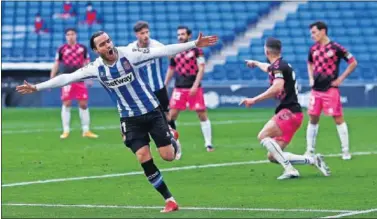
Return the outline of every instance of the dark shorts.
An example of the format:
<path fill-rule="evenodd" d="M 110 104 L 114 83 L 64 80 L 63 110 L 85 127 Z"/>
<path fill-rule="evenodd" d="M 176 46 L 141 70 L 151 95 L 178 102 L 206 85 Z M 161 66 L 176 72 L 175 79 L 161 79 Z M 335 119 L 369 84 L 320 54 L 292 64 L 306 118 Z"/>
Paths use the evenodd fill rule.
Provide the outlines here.
<path fill-rule="evenodd" d="M 166 87 L 163 87 L 163 88 L 154 92 L 154 93 L 159 101 L 160 103 L 160 107 L 161 107 L 163 112 L 168 112 L 169 110 L 169 100 L 168 93 Z"/>
<path fill-rule="evenodd" d="M 166 118 L 164 114 L 159 107 L 152 111 L 140 116 L 123 118 L 120 119 L 121 125 L 121 129 L 122 133 L 126 136 L 125 145 L 131 149 L 135 153 L 142 147 L 149 144 L 150 142 L 149 133 L 154 141 L 157 147 L 161 147 L 166 146 L 171 144 L 171 138 L 170 132 Z"/>

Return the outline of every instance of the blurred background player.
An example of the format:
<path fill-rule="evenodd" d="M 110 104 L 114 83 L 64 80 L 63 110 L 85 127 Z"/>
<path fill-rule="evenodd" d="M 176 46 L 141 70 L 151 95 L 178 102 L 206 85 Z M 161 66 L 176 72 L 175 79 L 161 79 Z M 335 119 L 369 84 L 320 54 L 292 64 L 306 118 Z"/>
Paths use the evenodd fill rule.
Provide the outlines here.
<path fill-rule="evenodd" d="M 308 57 L 308 70 L 310 85 L 312 88 L 308 112 L 310 119 L 307 129 L 307 149 L 306 154 L 313 154 L 315 150 L 316 137 L 318 133 L 319 126 L 318 123 L 323 108 L 325 115 L 333 116 L 337 129 L 341 144 L 342 152 L 342 159 L 346 160 L 351 159 L 351 155 L 349 151 L 349 141 L 348 128 L 343 116 L 342 107 L 340 96 L 339 87 L 345 79 L 355 68 L 357 66 L 357 62 L 351 53 L 348 52 L 344 47 L 337 43 L 330 40 L 327 34 L 328 29 L 326 23 L 318 21 L 310 25 L 311 38 L 316 42 L 310 49 Z M 342 58 L 349 64 L 345 71 L 339 76 L 339 65 Z"/>
<path fill-rule="evenodd" d="M 70 126 L 71 110 L 72 100 L 76 99 L 78 101 L 79 109 L 79 115 L 81 120 L 82 132 L 82 137 L 94 138 L 98 138 L 98 136 L 89 130 L 90 120 L 88 105 L 88 91 L 84 82 L 80 81 L 62 87 L 61 94 L 62 105 L 61 116 L 63 128 L 63 132 L 60 136 L 61 140 L 68 137 L 70 132 Z M 63 45 L 58 49 L 53 67 L 50 74 L 51 78 L 55 77 L 57 73 L 71 73 L 86 65 L 90 61 L 87 49 L 84 45 L 77 43 L 77 34 L 76 30 L 72 28 L 67 28 L 65 34 L 67 43 Z"/>
<path fill-rule="evenodd" d="M 166 87 L 164 83 L 165 77 L 162 68 L 162 58 L 156 58 L 144 66 L 142 70 L 146 72 L 148 81 L 151 88 L 154 93 L 159 101 L 163 111 L 168 118 L 169 108 L 169 99 Z M 132 47 L 137 49 L 140 48 L 160 47 L 165 45 L 158 41 L 150 38 L 149 24 L 144 21 L 138 21 L 134 26 L 134 30 L 137 40 L 130 44 Z M 176 128 L 175 121 L 172 121 L 168 124 L 175 130 Z"/>
<path fill-rule="evenodd" d="M 205 59 L 203 55 L 203 51 L 199 48 L 193 48 L 193 49 L 179 53 L 170 59 L 170 65 L 166 75 L 165 84 L 167 87 L 174 74 L 175 76 L 175 86 L 170 101 L 169 120 L 173 122 L 177 119 L 180 111 L 186 109 L 187 103 L 191 111 L 192 110 L 196 111 L 200 121 L 201 127 L 205 142 L 205 146 L 208 152 L 210 152 L 214 150 L 212 143 L 212 137 L 211 124 L 207 114 L 203 93 L 203 89 L 201 86 L 201 81 L 203 77 L 205 65 Z M 191 30 L 185 26 L 179 26 L 177 29 L 177 36 L 180 43 L 188 42 L 191 38 Z"/>
<path fill-rule="evenodd" d="M 272 119 L 268 121 L 258 135 L 258 138 L 263 146 L 268 150 L 268 158 L 271 162 L 280 163 L 286 171 L 277 179 L 285 179 L 299 177 L 299 172 L 291 164 L 304 164 L 315 165 L 326 177 L 330 174 L 329 170 L 321 155 L 310 156 L 308 155 L 298 155 L 283 151 L 290 142 L 296 132 L 301 126 L 303 119 L 302 109 L 298 101 L 298 93 L 295 73 L 292 68 L 281 56 L 281 50 L 282 46 L 280 40 L 273 38 L 268 38 L 265 44 L 265 54 L 270 64 L 251 60 L 246 61 L 249 67 L 258 67 L 263 71 L 269 73 L 270 84 L 270 88 L 263 93 L 253 98 L 246 98 L 239 104 L 245 104 L 248 108 L 258 102 L 274 97 L 279 100 L 279 104 L 275 110 L 275 114 Z"/>

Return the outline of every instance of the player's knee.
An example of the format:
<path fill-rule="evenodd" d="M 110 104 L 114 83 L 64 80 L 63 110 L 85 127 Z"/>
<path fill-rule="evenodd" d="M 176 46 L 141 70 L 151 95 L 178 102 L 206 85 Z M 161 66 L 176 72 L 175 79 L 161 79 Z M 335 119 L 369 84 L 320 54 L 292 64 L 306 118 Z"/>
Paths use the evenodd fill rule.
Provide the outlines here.
<path fill-rule="evenodd" d="M 150 152 L 149 147 L 143 147 L 141 148 L 135 153 L 137 158 L 140 163 L 143 163 L 151 159 L 152 158 Z"/>
<path fill-rule="evenodd" d="M 168 161 L 173 161 L 175 159 L 175 155 L 173 151 L 171 150 L 159 150 L 160 155 L 163 160 Z"/>
<path fill-rule="evenodd" d="M 197 113 L 199 120 L 203 122 L 208 120 L 208 117 L 206 111 L 198 111 Z"/>
<path fill-rule="evenodd" d="M 259 141 L 261 141 L 265 138 L 268 137 L 264 132 L 259 132 L 257 137 Z"/>
<path fill-rule="evenodd" d="M 168 119 L 171 120 L 177 120 L 178 114 L 178 112 L 172 112 L 168 114 L 170 115 L 169 116 Z"/>
<path fill-rule="evenodd" d="M 319 116 L 310 115 L 310 123 L 316 125 L 314 124 L 318 124 L 319 120 Z"/>
<path fill-rule="evenodd" d="M 80 103 L 79 106 L 81 109 L 86 110 L 88 107 L 87 103 Z"/>
<path fill-rule="evenodd" d="M 273 157 L 271 153 L 268 153 L 267 156 L 268 160 L 272 163 L 277 163 L 277 162 L 274 157 Z"/>
<path fill-rule="evenodd" d="M 65 107 L 71 107 L 72 104 L 71 101 L 64 101 L 63 104 Z"/>
<path fill-rule="evenodd" d="M 334 116 L 334 120 L 337 125 L 342 125 L 340 124 L 344 123 L 344 119 L 343 116 Z"/>

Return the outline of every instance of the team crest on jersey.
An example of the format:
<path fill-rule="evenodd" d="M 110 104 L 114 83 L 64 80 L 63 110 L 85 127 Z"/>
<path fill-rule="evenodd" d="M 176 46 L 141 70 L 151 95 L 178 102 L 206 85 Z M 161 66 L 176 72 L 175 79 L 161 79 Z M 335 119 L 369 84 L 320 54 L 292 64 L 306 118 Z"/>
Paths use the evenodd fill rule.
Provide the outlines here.
<path fill-rule="evenodd" d="M 188 52 L 185 56 L 185 57 L 189 59 L 190 58 L 195 56 L 195 52 L 193 51 Z"/>
<path fill-rule="evenodd" d="M 318 56 L 319 54 L 319 50 L 318 52 L 317 50 L 313 52 L 313 56 Z"/>
<path fill-rule="evenodd" d="M 79 53 L 83 52 L 85 50 L 81 47 L 79 47 L 78 50 Z"/>
<path fill-rule="evenodd" d="M 130 63 L 126 60 L 122 63 L 124 69 L 126 70 L 126 71 L 131 69 Z"/>
<path fill-rule="evenodd" d="M 100 78 L 101 77 L 105 77 L 106 74 L 104 70 L 100 70 L 99 73 Z"/>
<path fill-rule="evenodd" d="M 332 57 L 334 54 L 335 53 L 331 50 L 330 50 L 326 53 L 328 57 Z"/>

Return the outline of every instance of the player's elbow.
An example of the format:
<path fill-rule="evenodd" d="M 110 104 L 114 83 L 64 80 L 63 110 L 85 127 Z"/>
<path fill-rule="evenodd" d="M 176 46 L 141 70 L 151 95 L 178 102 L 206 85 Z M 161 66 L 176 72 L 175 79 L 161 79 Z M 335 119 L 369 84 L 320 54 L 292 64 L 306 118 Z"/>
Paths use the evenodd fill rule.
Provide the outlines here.
<path fill-rule="evenodd" d="M 358 63 L 356 59 L 354 59 L 351 63 L 350 65 L 354 68 L 358 65 Z"/>

